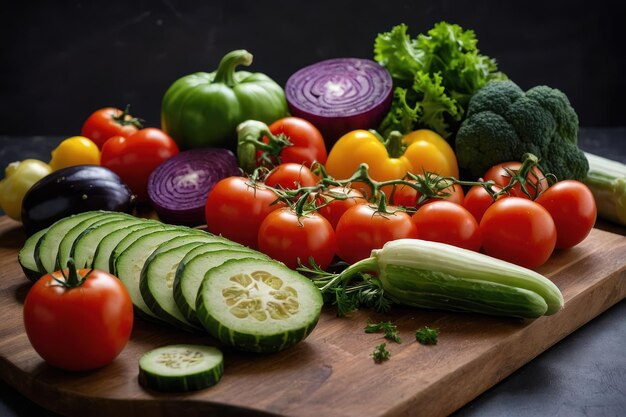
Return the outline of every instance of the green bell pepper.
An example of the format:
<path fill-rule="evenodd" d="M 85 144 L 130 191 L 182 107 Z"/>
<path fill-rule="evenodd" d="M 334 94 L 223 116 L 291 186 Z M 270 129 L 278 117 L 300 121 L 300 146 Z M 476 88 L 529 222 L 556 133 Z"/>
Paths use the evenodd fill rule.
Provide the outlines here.
<path fill-rule="evenodd" d="M 162 129 L 174 139 L 181 149 L 204 147 L 219 147 L 235 149 L 237 145 L 236 127 L 242 122 L 251 119 L 258 120 L 268 124 L 288 115 L 288 111 L 284 91 L 278 84 L 264 74 L 234 70 L 239 65 L 249 66 L 252 62 L 252 55 L 244 50 L 235 50 L 225 55 L 219 65 L 217 71 L 210 73 L 200 72 L 188 75 L 175 81 L 166 92 L 162 101 L 161 118 Z"/>

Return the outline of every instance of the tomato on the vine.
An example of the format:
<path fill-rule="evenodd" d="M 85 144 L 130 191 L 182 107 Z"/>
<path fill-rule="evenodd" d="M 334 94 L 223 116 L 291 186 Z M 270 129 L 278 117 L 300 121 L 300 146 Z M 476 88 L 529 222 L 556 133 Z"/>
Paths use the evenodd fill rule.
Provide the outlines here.
<path fill-rule="evenodd" d="M 253 184 L 248 178 L 234 176 L 221 179 L 211 191 L 208 196 L 205 207 L 205 213 L 208 230 L 212 233 L 223 236 L 234 241 L 253 248 L 257 248 L 258 242 L 258 234 L 261 223 L 270 212 L 284 206 L 283 202 L 276 202 L 278 196 L 273 191 L 262 184 Z"/>
<path fill-rule="evenodd" d="M 367 201 L 359 190 L 348 187 L 337 186 L 333 187 L 329 187 L 326 191 L 320 193 L 321 202 L 321 206 L 317 211 L 328 220 L 335 230 L 342 215 L 350 208 L 358 204 L 365 204 Z"/>
<path fill-rule="evenodd" d="M 412 218 L 417 227 L 418 235 L 419 239 L 444 243 L 470 250 L 477 251 L 481 248 L 481 242 L 479 230 L 479 226 L 473 215 L 462 206 L 445 200 L 433 201 L 419 208 Z"/>
<path fill-rule="evenodd" d="M 283 207 L 268 214 L 261 224 L 258 235 L 258 246 L 260 251 L 294 269 L 300 264 L 308 266 L 311 259 L 322 269 L 327 268 L 335 256 L 336 250 L 336 243 L 335 232 L 329 222 L 318 213 L 314 212 L 299 215 L 293 208 Z"/>
<path fill-rule="evenodd" d="M 324 140 L 319 130 L 311 123 L 304 119 L 296 117 L 287 117 L 278 120 L 269 125 L 269 130 L 273 135 L 285 137 L 291 144 L 282 148 L 279 155 L 281 163 L 289 162 L 311 166 L 314 162 L 318 162 L 322 164 L 326 163 L 327 157 L 327 151 Z M 263 142 L 268 143 L 269 139 L 264 137 Z"/>
<path fill-rule="evenodd" d="M 63 285 L 74 284 L 71 277 L 71 270 L 64 273 L 67 279 L 58 271 L 41 277 L 30 289 L 24 303 L 23 317 L 26 333 L 34 349 L 45 361 L 54 366 L 65 370 L 82 371 L 99 368 L 113 361 L 124 348 L 129 339 L 133 325 L 133 305 L 127 290 L 118 278 L 102 271 L 78 270 L 75 278 L 79 281 L 86 276 L 85 281 L 72 287 Z"/>
<path fill-rule="evenodd" d="M 480 222 L 486 210 L 492 205 L 495 200 L 485 189 L 483 186 L 477 185 L 473 185 L 466 194 L 462 206 L 473 215 L 477 222 Z M 493 186 L 492 189 L 497 193 L 501 188 L 497 186 Z"/>
<path fill-rule="evenodd" d="M 485 212 L 479 226 L 482 239 L 482 245 L 486 254 L 529 268 L 534 268 L 538 267 L 547 261 L 554 250 L 557 238 L 556 226 L 549 212 L 542 206 L 534 201 L 525 198 L 515 197 L 506 197 L 500 199 L 491 205 Z"/>
<path fill-rule="evenodd" d="M 506 187 L 509 183 L 511 179 L 511 172 L 517 172 L 523 164 L 518 161 L 510 161 L 494 165 L 483 176 L 483 181 L 493 181 L 498 186 L 502 188 Z M 525 180 L 527 183 L 525 188 L 530 195 L 531 199 L 535 199 L 543 190 L 547 189 L 549 185 L 547 179 L 541 170 L 535 165 L 529 172 Z M 521 185 L 518 183 L 507 192 L 511 196 L 525 198 L 529 198 L 522 190 Z"/>
<path fill-rule="evenodd" d="M 271 170 L 268 174 L 264 181 L 265 184 L 272 187 L 293 190 L 302 187 L 310 187 L 314 186 L 318 183 L 319 179 L 311 170 L 302 164 L 292 163 L 282 163 Z"/>
<path fill-rule="evenodd" d="M 464 199 L 464 193 L 460 184 L 452 184 L 438 193 L 442 196 L 430 198 L 421 203 L 417 204 L 422 194 L 409 185 L 402 184 L 396 186 L 392 195 L 392 204 L 399 206 L 410 208 L 417 208 L 422 205 L 432 201 L 443 200 L 458 204 L 462 204 Z M 415 180 L 407 180 L 410 182 L 415 183 Z"/>
<path fill-rule="evenodd" d="M 107 140 L 102 148 L 101 159 L 101 165 L 115 172 L 130 188 L 140 201 L 148 201 L 147 185 L 149 177 L 153 170 L 166 160 L 179 153 L 178 145 L 165 133 L 161 130 L 156 128 L 144 128 L 127 137 L 121 136 L 114 136 Z"/>
<path fill-rule="evenodd" d="M 578 181 L 572 180 L 565 180 L 556 183 L 545 191 L 537 198 L 536 202 L 542 205 L 551 214 L 556 226 L 557 236 L 556 248 L 569 248 L 574 246 L 583 241 L 590 232 L 594 226 L 597 214 L 597 209 L 594 197 L 589 188 L 584 184 Z"/>
<path fill-rule="evenodd" d="M 410 215 L 392 206 L 387 207 L 387 213 L 381 213 L 377 207 L 367 204 L 359 204 L 348 209 L 340 219 L 336 228 L 337 244 L 338 248 L 337 253 L 343 260 L 349 263 L 354 263 L 370 256 L 372 250 L 381 248 L 388 241 L 404 238 L 417 238 L 417 228 L 413 222 Z"/>
<path fill-rule="evenodd" d="M 101 149 L 105 142 L 111 137 L 116 136 L 129 137 L 135 133 L 142 127 L 139 119 L 132 117 L 128 112 L 128 108 L 124 111 L 117 108 L 108 107 L 100 109 L 91 114 L 84 123 L 81 130 L 81 135 L 88 138 L 92 141 Z"/>

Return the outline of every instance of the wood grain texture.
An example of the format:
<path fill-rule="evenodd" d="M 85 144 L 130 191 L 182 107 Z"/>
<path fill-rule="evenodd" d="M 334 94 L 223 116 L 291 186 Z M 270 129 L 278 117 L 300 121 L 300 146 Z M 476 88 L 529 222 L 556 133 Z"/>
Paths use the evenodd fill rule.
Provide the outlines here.
<path fill-rule="evenodd" d="M 284 352 L 262 355 L 241 353 L 224 347 L 207 335 L 195 335 L 137 320 L 128 346 L 112 364 L 94 372 L 70 373 L 54 369 L 43 362 L 29 344 L 22 322 L 22 304 L 30 285 L 22 273 L 17 260 L 17 253 L 25 238 L 18 224 L 3 216 L 0 223 L 0 377 L 40 405 L 62 414 L 123 417 L 149 413 L 153 416 L 183 415 L 190 416 L 354 416 L 439 416 L 451 413 L 626 296 L 626 237 L 597 229 L 578 247 L 558 252 L 539 271 L 552 279 L 563 292 L 566 307 L 556 315 L 535 320 L 521 320 L 399 308 L 384 316 L 365 310 L 353 314 L 348 318 L 335 318 L 333 308 L 325 308 L 318 326 L 304 342 Z M 222 348 L 225 355 L 225 374 L 220 383 L 212 388 L 188 394 L 163 394 L 145 389 L 137 383 L 138 357 L 149 349 L 169 343 L 206 343 Z M 369 355 L 384 340 L 380 334 L 364 334 L 363 329 L 368 319 L 393 321 L 398 326 L 403 344 L 386 343 L 392 355 L 389 361 L 376 366 Z M 441 330 L 437 346 L 422 346 L 414 341 L 414 330 L 425 325 Z"/>

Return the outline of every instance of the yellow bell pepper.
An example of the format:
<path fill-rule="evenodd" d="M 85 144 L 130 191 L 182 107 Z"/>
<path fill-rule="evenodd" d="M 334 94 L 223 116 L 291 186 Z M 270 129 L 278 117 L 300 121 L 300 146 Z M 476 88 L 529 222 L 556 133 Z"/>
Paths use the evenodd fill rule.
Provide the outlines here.
<path fill-rule="evenodd" d="M 5 170 L 5 178 L 0 181 L 0 208 L 10 217 L 21 222 L 21 209 L 23 199 L 29 189 L 38 181 L 53 171 L 49 165 L 41 161 L 32 159 L 28 159 L 23 161 L 10 163 Z"/>
<path fill-rule="evenodd" d="M 64 140 L 52 151 L 52 158 L 49 164 L 53 171 L 72 166 L 85 164 L 100 165 L 100 151 L 98 147 L 94 142 L 87 138 L 82 136 L 75 136 Z"/>
<path fill-rule="evenodd" d="M 409 172 L 419 175 L 426 171 L 444 176 L 460 177 L 456 156 L 450 145 L 443 138 L 433 131 L 421 128 L 404 136 L 392 134 L 385 145 L 375 134 L 365 130 L 356 130 L 348 133 L 339 139 L 331 150 L 325 167 L 328 174 L 337 179 L 345 179 L 350 177 L 362 162 L 369 166 L 369 173 L 372 178 L 379 181 L 384 181 L 402 178 Z"/>

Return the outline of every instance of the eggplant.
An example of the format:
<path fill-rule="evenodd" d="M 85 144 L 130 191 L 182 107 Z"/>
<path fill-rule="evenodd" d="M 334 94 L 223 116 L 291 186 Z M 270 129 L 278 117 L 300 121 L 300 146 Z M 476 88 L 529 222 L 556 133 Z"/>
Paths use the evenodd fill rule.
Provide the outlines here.
<path fill-rule="evenodd" d="M 131 213 L 134 207 L 135 197 L 128 186 L 112 170 L 96 165 L 77 165 L 58 170 L 46 176 L 33 185 L 24 197 L 22 204 L 22 221 L 26 234 L 30 235 L 49 226 L 60 219 L 78 213 L 95 210 L 113 211 Z"/>

